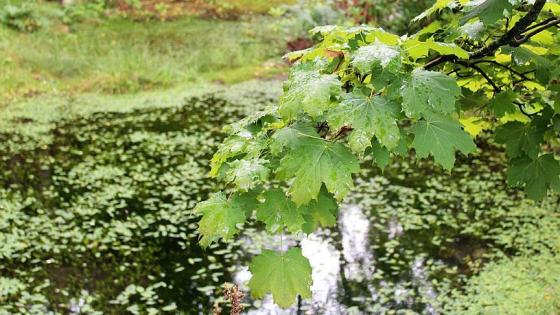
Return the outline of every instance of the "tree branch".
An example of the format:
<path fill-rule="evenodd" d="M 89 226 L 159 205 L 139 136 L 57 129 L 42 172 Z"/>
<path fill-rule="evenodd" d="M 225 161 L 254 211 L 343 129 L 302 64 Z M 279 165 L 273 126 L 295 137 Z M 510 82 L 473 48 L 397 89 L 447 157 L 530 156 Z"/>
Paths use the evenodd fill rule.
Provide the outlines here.
<path fill-rule="evenodd" d="M 494 60 L 478 60 L 471 63 L 474 63 L 472 64 L 486 63 L 490 63 L 503 68 L 520 77 L 521 78 L 526 81 L 529 81 L 533 80 L 525 75 L 528 73 L 522 73 L 512 68 L 498 62 Z M 533 72 L 535 70 L 531 70 L 529 73 Z"/>
<path fill-rule="evenodd" d="M 495 93 L 499 93 L 502 89 L 493 82 L 493 81 L 484 70 L 477 66 L 476 64 L 462 61 L 458 61 L 456 62 L 466 67 L 471 68 L 475 70 L 480 73 L 483 77 L 493 88 Z"/>
<path fill-rule="evenodd" d="M 518 46 L 527 41 L 533 36 L 539 33 L 548 28 L 559 25 L 560 23 L 560 18 L 556 18 L 552 20 L 550 20 L 545 24 L 544 24 L 539 27 L 532 28 L 532 31 L 531 31 L 526 34 L 515 40 L 514 45 Z"/>
<path fill-rule="evenodd" d="M 531 114 L 526 112 L 524 108 L 525 105 L 522 103 L 514 101 L 513 103 L 516 104 L 521 112 L 521 113 L 530 118 L 531 117 L 537 114 L 538 113 L 533 113 Z"/>
<path fill-rule="evenodd" d="M 495 52 L 498 48 L 511 42 L 519 35 L 525 31 L 537 18 L 545 4 L 547 0 L 535 0 L 534 4 L 525 16 L 524 16 L 507 32 L 501 37 L 497 40 L 491 43 L 487 46 L 475 52 L 471 55 L 469 59 L 476 59 L 484 57 L 489 55 Z"/>
<path fill-rule="evenodd" d="M 515 25 L 500 38 L 486 46 L 481 48 L 476 51 L 471 53 L 468 59 L 469 60 L 479 59 L 491 55 L 501 46 L 515 42 L 515 38 L 527 31 L 527 29 L 538 17 L 547 0 L 535 0 L 533 5 L 526 15 L 521 18 Z M 431 60 L 424 65 L 424 69 L 429 69 L 446 62 L 455 62 L 460 59 L 453 55 L 442 55 L 444 56 L 439 56 Z"/>

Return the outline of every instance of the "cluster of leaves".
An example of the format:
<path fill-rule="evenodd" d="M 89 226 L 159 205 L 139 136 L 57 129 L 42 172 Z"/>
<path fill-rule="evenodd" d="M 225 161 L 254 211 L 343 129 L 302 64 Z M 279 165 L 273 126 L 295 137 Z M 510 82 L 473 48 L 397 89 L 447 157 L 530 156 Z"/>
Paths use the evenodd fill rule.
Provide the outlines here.
<path fill-rule="evenodd" d="M 239 89 L 238 100 L 214 94 L 198 98 L 190 98 L 173 106 L 152 109 L 122 108 L 112 113 L 96 113 L 76 118 L 70 117 L 50 126 L 46 135 L 28 136 L 16 131 L 2 131 L 0 151 L 0 283 L 0 314 L 126 313 L 141 314 L 197 312 L 201 306 L 209 309 L 214 292 L 223 282 L 231 279 L 230 270 L 223 269 L 241 259 L 240 243 L 212 247 L 204 253 L 197 244 L 196 219 L 192 211 L 196 202 L 206 197 L 216 186 L 206 178 L 205 166 L 223 135 L 219 126 L 233 121 L 250 110 L 248 103 L 271 104 L 270 95 Z M 39 122 L 27 117 L 25 129 L 38 128 Z M 252 95 L 248 101 L 243 93 Z"/>
<path fill-rule="evenodd" d="M 553 152 L 560 129 L 560 95 L 558 91 L 559 56 L 557 27 L 560 23 L 560 3 L 537 0 L 530 4 L 520 1 L 495 0 L 477 1 L 440 0 L 416 19 L 420 23 L 437 15 L 441 17 L 412 35 L 398 36 L 377 28 L 366 26 L 346 28 L 331 26 L 318 27 L 311 32 L 322 40 L 313 48 L 289 54 L 287 58 L 296 63 L 292 69 L 279 104 L 232 125 L 227 138 L 213 157 L 211 174 L 232 189 L 226 193 L 218 193 L 195 208 L 202 216 L 200 229 L 203 245 L 219 239 L 230 239 L 244 222 L 255 214 L 256 219 L 265 223 L 270 233 L 309 233 L 321 226 L 329 226 L 336 222 L 337 205 L 353 187 L 353 175 L 360 172 L 360 160 L 371 155 L 380 167 L 385 167 L 392 157 L 405 155 L 411 148 L 419 159 L 431 157 L 447 171 L 453 168 L 456 150 L 469 155 L 477 150 L 472 137 L 485 129 L 496 129 L 496 141 L 505 144 L 509 160 L 508 180 L 511 185 L 523 188 L 529 197 L 539 200 L 545 197 L 549 189 L 560 190 L 560 165 Z M 284 253 L 277 253 L 277 262 L 258 268 L 262 256 L 256 257 L 251 269 L 257 279 L 275 276 L 281 269 L 287 278 L 299 281 L 292 286 L 279 286 L 275 281 L 266 287 L 280 306 L 290 306 L 298 293 L 306 297 L 310 269 L 282 269 Z M 259 297 L 263 284 L 252 281 L 250 285 Z M 293 250 L 290 259 L 295 259 Z"/>
<path fill-rule="evenodd" d="M 97 20 L 105 17 L 105 12 L 109 7 L 108 1 L 102 0 L 97 0 L 93 1 L 90 1 L 74 3 L 63 7 L 62 12 L 60 19 L 64 24 L 70 25 L 82 22 L 88 20 Z"/>
<path fill-rule="evenodd" d="M 283 36 L 292 41 L 306 39 L 305 43 L 308 46 L 300 47 L 290 50 L 298 50 L 312 46 L 313 42 L 309 38 L 309 30 L 322 25 L 338 24 L 344 22 L 344 14 L 337 9 L 334 4 L 328 1 L 315 1 L 310 0 L 306 1 L 300 1 L 295 4 L 279 6 L 270 10 L 269 14 L 275 17 L 281 18 L 275 23 L 274 27 L 283 33 Z"/>
<path fill-rule="evenodd" d="M 25 4 L 18 6 L 10 4 L 6 4 L 0 11 L 0 23 L 8 27 L 21 32 L 33 32 L 37 30 L 41 27 L 41 22 L 38 16 L 36 11 L 30 6 Z"/>
<path fill-rule="evenodd" d="M 381 0 L 337 0 L 336 2 L 339 7 L 345 10 L 346 14 L 357 24 L 373 24 L 394 32 L 401 33 L 407 32 L 411 26 L 410 21 L 429 7 L 432 1 L 420 0 L 400 0 L 388 2 Z"/>

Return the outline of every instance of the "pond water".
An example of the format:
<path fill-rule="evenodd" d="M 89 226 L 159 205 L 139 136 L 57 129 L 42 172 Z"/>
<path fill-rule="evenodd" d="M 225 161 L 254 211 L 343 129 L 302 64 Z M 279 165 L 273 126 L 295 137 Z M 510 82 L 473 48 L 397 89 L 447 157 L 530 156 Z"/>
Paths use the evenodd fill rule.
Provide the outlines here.
<path fill-rule="evenodd" d="M 191 211 L 195 204 L 220 187 L 206 177 L 209 158 L 223 137 L 221 127 L 256 109 L 275 102 L 275 96 L 251 92 L 249 103 L 244 97 L 232 102 L 218 95 L 186 99 L 182 106 L 93 114 L 86 117 L 61 120 L 49 131 L 50 143 L 29 149 L 37 139 L 7 132 L 1 133 L 0 224 L 0 280 L 15 284 L 0 295 L 8 311 L 34 307 L 40 312 L 75 313 L 138 314 L 163 313 L 208 314 L 219 304 L 227 312 L 220 288 L 224 282 L 236 282 L 243 291 L 250 274 L 245 266 L 261 248 L 279 249 L 299 244 L 313 267 L 313 298 L 286 310 L 277 308 L 269 297 L 260 302 L 245 298 L 247 314 L 414 314 L 439 314 L 445 296 L 494 255 L 511 255 L 517 251 L 504 237 L 504 226 L 520 219 L 510 213 L 521 207 L 535 207 L 518 192 L 506 187 L 502 152 L 488 142 L 481 142 L 485 152 L 468 158 L 459 156 L 457 169 L 448 174 L 427 161 L 414 161 L 413 157 L 397 158 L 383 173 L 368 159 L 365 170 L 356 179 L 356 188 L 341 208 L 337 227 L 306 235 L 267 236 L 259 224 L 249 224 L 237 240 L 227 244 L 220 243 L 203 250 L 197 244 L 196 223 L 198 218 Z"/>

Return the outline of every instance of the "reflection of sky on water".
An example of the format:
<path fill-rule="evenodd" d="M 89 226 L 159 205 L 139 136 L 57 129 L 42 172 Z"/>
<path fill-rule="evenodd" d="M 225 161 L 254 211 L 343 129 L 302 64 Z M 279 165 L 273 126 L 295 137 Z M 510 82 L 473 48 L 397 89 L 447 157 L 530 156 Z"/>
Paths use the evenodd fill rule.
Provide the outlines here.
<path fill-rule="evenodd" d="M 265 239 L 263 248 L 277 250 L 281 248 L 286 251 L 289 246 L 296 246 L 298 238 L 304 256 L 308 258 L 313 270 L 312 300 L 302 302 L 302 314 L 322 314 L 329 315 L 352 314 L 361 314 L 354 308 L 350 308 L 340 303 L 339 298 L 341 287 L 340 278 L 341 262 L 344 266 L 344 271 L 346 279 L 367 284 L 368 292 L 362 292 L 373 300 L 377 297 L 376 290 L 369 280 L 372 279 L 375 269 L 373 252 L 370 245 L 371 222 L 360 206 L 352 204 L 341 206 L 338 225 L 341 233 L 342 253 L 337 250 L 328 231 L 320 230 L 303 238 L 262 235 Z M 419 257 L 411 267 L 413 281 L 417 283 L 424 296 L 435 299 L 436 294 L 425 273 L 425 258 Z M 285 310 L 280 308 L 273 303 L 272 297 L 268 295 L 264 300 L 255 302 L 256 309 L 248 310 L 245 314 L 254 315 L 280 315 L 297 314 L 297 305 Z M 234 279 L 243 291 L 248 291 L 246 284 L 252 276 L 247 267 L 241 267 Z M 395 301 L 400 301 L 406 304 L 413 303 L 411 293 L 405 287 L 395 289 Z M 389 238 L 397 238 L 402 235 L 403 229 L 399 222 L 391 219 L 387 227 Z M 429 304 L 426 310 L 426 314 L 438 314 Z M 379 284 L 383 287 L 383 281 Z"/>
<path fill-rule="evenodd" d="M 302 238 L 300 243 L 304 257 L 308 258 L 313 270 L 312 300 L 303 302 L 302 306 L 305 314 L 330 314 L 335 315 L 348 313 L 347 308 L 339 303 L 338 299 L 340 272 L 340 263 L 341 255 L 332 243 L 332 239 L 326 232 L 319 231 Z M 373 257 L 369 247 L 368 237 L 370 224 L 362 209 L 355 205 L 342 207 L 339 220 L 342 236 L 343 255 L 346 262 L 345 273 L 348 279 L 359 280 L 367 279 L 373 273 Z M 271 297 L 267 296 L 256 310 L 249 310 L 246 314 L 255 315 L 271 315 L 296 314 L 297 306 L 284 310 L 274 305 Z M 246 284 L 252 274 L 244 267 L 235 275 L 235 281 L 243 290 L 247 290 Z M 278 237 L 272 237 L 270 242 L 266 242 L 265 248 L 278 250 L 281 243 Z M 281 248 L 295 245 L 294 239 L 288 240 L 284 237 Z"/>

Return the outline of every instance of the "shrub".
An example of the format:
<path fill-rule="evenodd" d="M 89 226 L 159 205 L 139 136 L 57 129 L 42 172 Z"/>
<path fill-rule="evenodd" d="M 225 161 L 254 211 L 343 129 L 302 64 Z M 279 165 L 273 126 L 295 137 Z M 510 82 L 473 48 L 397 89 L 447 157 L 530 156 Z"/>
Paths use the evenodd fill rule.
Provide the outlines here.
<path fill-rule="evenodd" d="M 42 26 L 37 15 L 33 8 L 27 5 L 23 4 L 19 6 L 8 4 L 0 11 L 0 23 L 1 23 L 8 27 L 21 32 L 33 32 L 37 30 Z"/>

